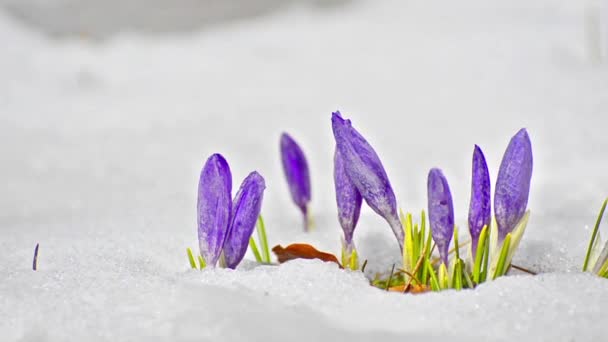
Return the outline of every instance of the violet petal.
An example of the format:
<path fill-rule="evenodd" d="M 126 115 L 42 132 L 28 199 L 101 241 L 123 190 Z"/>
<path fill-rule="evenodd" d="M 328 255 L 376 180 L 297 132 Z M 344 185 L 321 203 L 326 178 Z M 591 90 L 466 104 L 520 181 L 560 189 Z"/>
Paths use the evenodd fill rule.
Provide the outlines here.
<path fill-rule="evenodd" d="M 485 157 L 479 146 L 475 145 L 472 162 L 472 172 L 471 195 L 468 219 L 469 229 L 471 237 L 473 257 L 475 257 L 479 237 L 484 226 L 490 228 L 491 220 L 491 188 L 490 177 Z"/>
<path fill-rule="evenodd" d="M 344 233 L 344 239 L 347 246 L 351 246 L 354 230 L 357 224 L 360 214 L 362 202 L 362 196 L 352 182 L 346 173 L 343 158 L 342 159 L 339 152 L 337 149 L 334 156 L 334 180 L 336 195 L 336 199 L 338 210 L 338 216 L 340 224 Z"/>
<path fill-rule="evenodd" d="M 265 186 L 264 178 L 258 172 L 251 172 L 245 179 L 235 197 L 233 204 L 232 222 L 223 248 L 224 258 L 227 267 L 234 269 L 240 262 L 243 258 L 247 250 L 249 244 L 249 240 L 252 234 L 258 218 L 260 214 Z"/>
<path fill-rule="evenodd" d="M 342 118 L 340 112 L 334 112 L 332 116 L 332 127 L 338 151 L 343 159 L 346 173 L 368 205 L 388 222 L 392 229 L 402 250 L 404 233 L 398 217 L 396 205 L 396 199 L 385 170 L 376 152 L 360 133 L 353 127 L 350 121 Z"/>
<path fill-rule="evenodd" d="M 498 225 L 499 241 L 502 241 L 515 227 L 525 213 L 529 195 L 533 164 L 531 142 L 526 129 L 521 129 L 516 135 L 512 137 L 503 157 L 498 174 L 495 188 L 494 205 L 495 217 Z"/>
<path fill-rule="evenodd" d="M 197 211 L 198 213 L 198 235 L 200 252 L 208 266 L 214 267 L 216 264 L 220 255 L 229 226 L 232 206 L 231 194 L 232 186 L 232 181 L 230 169 L 224 157 L 219 154 L 213 154 L 206 162 L 200 176 L 198 191 Z"/>
<path fill-rule="evenodd" d="M 311 191 L 310 176 L 308 164 L 304 154 L 302 150 L 292 137 L 285 133 L 281 134 L 280 144 L 281 156 L 283 168 L 287 181 L 293 202 L 301 209 L 306 221 L 307 215 L 307 208 L 311 198 Z"/>
<path fill-rule="evenodd" d="M 428 212 L 432 235 L 433 239 L 437 245 L 442 261 L 448 266 L 448 249 L 453 235 L 454 227 L 454 214 L 452 198 L 447 180 L 440 169 L 434 168 L 429 171 L 427 184 L 428 192 Z"/>

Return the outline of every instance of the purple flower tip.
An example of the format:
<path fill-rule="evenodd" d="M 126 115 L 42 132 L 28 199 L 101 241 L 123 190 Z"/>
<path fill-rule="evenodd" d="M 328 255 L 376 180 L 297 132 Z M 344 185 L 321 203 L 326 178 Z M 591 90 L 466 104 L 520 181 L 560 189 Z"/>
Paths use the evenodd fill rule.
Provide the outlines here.
<path fill-rule="evenodd" d="M 345 173 L 369 206 L 378 214 L 387 220 L 390 225 L 402 249 L 403 247 L 403 230 L 397 214 L 396 199 L 385 170 L 376 152 L 360 133 L 353 127 L 350 121 L 342 118 L 339 111 L 332 113 L 332 127 L 338 152 L 343 160 Z"/>
<path fill-rule="evenodd" d="M 428 192 L 428 212 L 432 235 L 433 239 L 437 245 L 441 258 L 446 265 L 448 265 L 448 253 L 449 245 L 453 235 L 454 227 L 454 214 L 452 198 L 447 180 L 440 169 L 434 168 L 429 171 L 427 184 Z"/>
<path fill-rule="evenodd" d="M 223 253 L 226 266 L 233 269 L 238 265 L 244 256 L 248 247 L 249 241 L 257 220 L 260 214 L 263 197 L 263 193 L 265 189 L 265 182 L 263 177 L 257 172 L 252 172 L 244 180 L 234 200 L 232 210 L 232 223 L 224 245 Z"/>
<path fill-rule="evenodd" d="M 220 255 L 230 221 L 232 203 L 231 199 L 232 181 L 230 169 L 224 157 L 219 154 L 213 154 L 206 162 L 200 176 L 198 190 L 197 212 L 198 214 L 198 235 L 200 252 L 208 265 L 215 266 Z"/>
<path fill-rule="evenodd" d="M 495 217 L 497 222 L 499 235 L 499 241 L 502 241 L 515 227 L 525 213 L 528 201 L 533 165 L 531 142 L 526 129 L 521 129 L 516 135 L 512 137 L 503 157 L 498 174 L 495 188 L 494 203 Z"/>
<path fill-rule="evenodd" d="M 350 180 L 346 173 L 343 159 L 337 150 L 336 150 L 334 158 L 334 179 L 336 194 L 336 199 L 338 210 L 338 215 L 339 221 L 344 233 L 345 244 L 351 247 L 354 230 L 357 224 L 360 214 L 362 202 L 362 196 L 354 185 Z"/>
<path fill-rule="evenodd" d="M 287 181 L 293 202 L 300 208 L 306 219 L 307 213 L 307 206 L 311 199 L 311 189 L 309 169 L 307 161 L 302 150 L 292 137 L 286 133 L 282 133 L 280 140 L 280 144 L 281 156 L 283 168 Z"/>
<path fill-rule="evenodd" d="M 475 257 L 479 237 L 484 226 L 490 227 L 491 219 L 491 189 L 489 172 L 485 157 L 479 146 L 475 145 L 472 163 L 472 171 L 471 194 L 468 221 L 472 242 L 472 247 L 473 257 Z"/>

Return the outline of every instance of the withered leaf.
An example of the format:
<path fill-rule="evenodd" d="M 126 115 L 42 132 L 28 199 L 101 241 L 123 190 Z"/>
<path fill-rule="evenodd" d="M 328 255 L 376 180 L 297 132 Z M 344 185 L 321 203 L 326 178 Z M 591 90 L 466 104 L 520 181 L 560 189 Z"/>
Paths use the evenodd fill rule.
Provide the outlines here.
<path fill-rule="evenodd" d="M 431 290 L 429 286 L 425 285 L 415 285 L 411 284 L 408 289 L 407 293 L 417 294 L 427 292 Z M 404 292 L 406 284 L 401 284 L 403 285 L 399 285 L 391 287 L 388 290 L 392 292 Z"/>
<path fill-rule="evenodd" d="M 272 250 L 277 257 L 279 263 L 283 263 L 295 259 L 318 259 L 327 262 L 333 262 L 337 264 L 341 269 L 342 267 L 337 258 L 333 254 L 320 251 L 308 244 L 298 243 L 294 243 L 296 244 L 291 244 L 284 248 L 280 245 L 273 247 Z"/>

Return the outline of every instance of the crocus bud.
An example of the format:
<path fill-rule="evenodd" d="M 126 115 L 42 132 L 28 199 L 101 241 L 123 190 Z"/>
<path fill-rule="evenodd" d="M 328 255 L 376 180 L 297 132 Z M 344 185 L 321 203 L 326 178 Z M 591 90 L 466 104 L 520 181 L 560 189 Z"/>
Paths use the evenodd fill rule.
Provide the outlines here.
<path fill-rule="evenodd" d="M 428 213 L 431 229 L 433 239 L 438 248 L 442 260 L 447 267 L 448 264 L 448 253 L 450 242 L 452 238 L 454 229 L 454 214 L 452 198 L 447 180 L 440 169 L 434 168 L 429 171 L 427 184 L 428 192 Z"/>
<path fill-rule="evenodd" d="M 498 228 L 498 235 L 499 241 L 502 241 L 516 226 L 525 213 L 527 205 L 529 194 L 533 163 L 531 144 L 527 131 L 522 128 L 516 135 L 512 137 L 503 157 L 498 174 L 495 188 L 494 203 L 495 216 Z"/>
<path fill-rule="evenodd" d="M 475 256 L 479 237 L 484 226 L 490 227 L 491 221 L 491 192 L 490 177 L 485 157 L 479 146 L 475 145 L 472 162 L 472 171 L 471 194 L 468 221 L 472 244 L 472 249 L 473 259 Z"/>
<path fill-rule="evenodd" d="M 309 169 L 307 161 L 302 150 L 296 142 L 287 133 L 283 133 L 280 140 L 281 155 L 283 168 L 288 184 L 292 199 L 299 208 L 304 216 L 305 229 L 308 229 L 308 205 L 311 199 L 311 189 Z"/>
<path fill-rule="evenodd" d="M 395 196 L 384 168 L 378 156 L 370 144 L 352 126 L 351 122 L 342 118 L 340 112 L 334 112 L 332 116 L 332 127 L 338 151 L 343 159 L 345 172 L 350 180 L 370 207 L 387 221 L 391 227 L 401 249 L 403 249 L 404 232 L 398 217 Z"/>
<path fill-rule="evenodd" d="M 340 153 L 336 150 L 334 157 L 334 179 L 336 194 L 336 199 L 338 210 L 338 216 L 340 224 L 344 233 L 345 250 L 352 250 L 352 242 L 353 234 L 359 218 L 362 203 L 362 199 L 361 195 L 346 173 L 343 158 L 341 158 Z"/>
<path fill-rule="evenodd" d="M 225 241 L 223 250 L 226 267 L 234 269 L 240 262 L 246 253 L 253 230 L 260 213 L 265 185 L 264 178 L 256 172 L 252 172 L 245 179 L 235 197 L 232 208 L 232 223 Z"/>
<path fill-rule="evenodd" d="M 206 162 L 199 179 L 197 208 L 198 216 L 198 235 L 200 252 L 208 266 L 214 267 L 218 261 L 230 223 L 232 202 L 231 197 L 232 181 L 230 169 L 224 157 L 219 154 L 213 154 Z"/>

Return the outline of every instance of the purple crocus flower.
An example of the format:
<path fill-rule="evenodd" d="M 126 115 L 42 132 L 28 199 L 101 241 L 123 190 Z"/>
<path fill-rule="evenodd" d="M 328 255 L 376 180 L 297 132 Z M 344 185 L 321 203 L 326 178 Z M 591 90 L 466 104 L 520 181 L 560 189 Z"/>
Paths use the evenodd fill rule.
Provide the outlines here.
<path fill-rule="evenodd" d="M 404 231 L 397 215 L 396 199 L 385 170 L 378 156 L 373 148 L 357 130 L 353 128 L 351 122 L 342 118 L 340 112 L 334 112 L 332 116 L 332 127 L 338 151 L 343 159 L 345 172 L 348 177 L 369 206 L 389 223 L 400 246 L 403 250 Z"/>
<path fill-rule="evenodd" d="M 474 259 L 475 257 L 479 237 L 484 226 L 490 227 L 491 221 L 491 192 L 490 177 L 485 157 L 479 146 L 475 145 L 472 162 L 472 172 L 471 195 L 468 220 L 469 227 L 472 243 L 472 253 Z"/>
<path fill-rule="evenodd" d="M 213 154 L 206 162 L 200 176 L 198 191 L 197 211 L 198 215 L 198 235 L 200 252 L 208 265 L 214 267 L 218 261 L 225 239 L 226 234 L 229 228 L 232 204 L 231 197 L 232 181 L 230 169 L 224 157 L 219 154 Z"/>
<path fill-rule="evenodd" d="M 352 251 L 352 241 L 354 230 L 357 224 L 360 215 L 360 211 L 362 203 L 362 196 L 351 181 L 346 172 L 343 158 L 340 155 L 339 151 L 336 150 L 334 157 L 334 179 L 336 194 L 336 199 L 338 210 L 338 216 L 340 224 L 344 233 L 344 241 L 346 245 L 346 251 Z"/>
<path fill-rule="evenodd" d="M 292 199 L 304 215 L 305 229 L 308 230 L 308 205 L 311 199 L 311 188 L 308 164 L 304 154 L 302 150 L 292 137 L 286 133 L 282 133 L 280 141 L 280 145 L 283 168 L 288 184 Z"/>
<path fill-rule="evenodd" d="M 428 212 L 432 235 L 433 239 L 437 246 L 442 260 L 447 267 L 448 264 L 448 253 L 450 242 L 452 238 L 454 229 L 454 214 L 452 198 L 447 180 L 440 169 L 434 168 L 429 171 L 427 184 L 428 192 Z"/>
<path fill-rule="evenodd" d="M 250 237 L 252 233 L 260 213 L 265 185 L 264 178 L 258 173 L 254 171 L 247 176 L 241 185 L 234 200 L 232 210 L 232 223 L 224 245 L 223 252 L 226 267 L 234 269 L 240 262 L 244 256 L 248 247 Z"/>
<path fill-rule="evenodd" d="M 527 205 L 531 181 L 533 162 L 531 142 L 526 129 L 521 129 L 516 135 L 512 137 L 503 157 L 498 174 L 495 188 L 494 203 L 495 217 L 498 225 L 499 241 L 502 241 L 516 226 L 525 213 Z"/>

